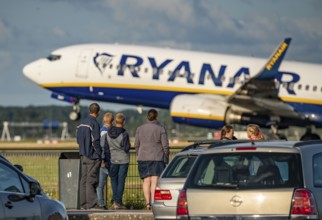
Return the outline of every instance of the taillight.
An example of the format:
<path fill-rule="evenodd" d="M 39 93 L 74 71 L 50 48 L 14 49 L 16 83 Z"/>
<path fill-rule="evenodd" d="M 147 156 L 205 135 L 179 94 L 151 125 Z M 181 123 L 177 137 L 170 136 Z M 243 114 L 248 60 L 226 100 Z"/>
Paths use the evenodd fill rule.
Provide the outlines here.
<path fill-rule="evenodd" d="M 317 219 L 318 214 L 315 200 L 313 194 L 307 189 L 298 189 L 296 190 L 295 190 L 292 201 L 292 207 L 291 214 L 294 215 L 305 215 L 316 216 Z"/>
<path fill-rule="evenodd" d="M 156 189 L 154 195 L 154 200 L 171 200 L 172 198 L 172 196 L 170 190 L 166 190 Z"/>
<path fill-rule="evenodd" d="M 177 216 L 188 216 L 188 207 L 186 195 L 186 191 L 185 190 L 181 190 L 181 191 L 178 198 L 177 207 Z"/>

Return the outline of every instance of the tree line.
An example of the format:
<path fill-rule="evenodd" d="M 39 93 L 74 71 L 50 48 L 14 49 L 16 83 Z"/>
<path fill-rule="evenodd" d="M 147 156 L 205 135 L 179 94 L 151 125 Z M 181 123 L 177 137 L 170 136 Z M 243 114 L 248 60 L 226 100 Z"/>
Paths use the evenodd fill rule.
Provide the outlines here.
<path fill-rule="evenodd" d="M 53 125 L 58 123 L 67 122 L 68 124 L 68 131 L 71 137 L 75 137 L 76 133 L 76 128 L 79 122 L 80 121 L 71 121 L 69 118 L 69 114 L 71 110 L 71 106 L 61 106 L 51 105 L 49 106 L 38 106 L 16 107 L 4 107 L 0 106 L 0 131 L 2 131 L 3 126 L 3 121 L 14 122 L 22 122 L 43 123 L 44 126 L 36 127 L 9 127 L 11 136 L 18 135 L 23 137 L 23 139 L 31 139 L 47 137 L 60 137 L 62 127 L 48 126 L 48 123 Z M 165 126 L 170 138 L 188 139 L 201 138 L 205 138 L 209 132 L 213 132 L 214 130 L 173 123 L 168 110 L 158 109 L 159 115 L 158 120 Z M 135 132 L 137 127 L 146 122 L 146 118 L 147 110 L 143 110 L 141 115 L 137 110 L 131 109 L 125 109 L 121 111 L 126 117 L 126 125 L 125 127 L 129 133 L 130 137 L 135 137 Z M 105 112 L 110 112 L 116 114 L 117 112 L 107 109 L 101 109 L 101 114 L 97 119 L 102 125 L 102 118 Z M 80 111 L 83 118 L 88 115 L 88 106 L 81 106 Z"/>

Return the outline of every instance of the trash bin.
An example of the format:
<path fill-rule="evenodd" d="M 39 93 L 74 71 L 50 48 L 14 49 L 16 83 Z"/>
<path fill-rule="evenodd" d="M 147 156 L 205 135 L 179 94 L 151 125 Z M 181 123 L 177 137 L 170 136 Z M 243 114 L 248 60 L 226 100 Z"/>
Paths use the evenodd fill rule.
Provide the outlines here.
<path fill-rule="evenodd" d="M 66 209 L 79 209 L 79 191 L 80 169 L 80 159 L 79 152 L 64 152 L 60 154 L 59 159 L 59 200 L 64 203 Z"/>

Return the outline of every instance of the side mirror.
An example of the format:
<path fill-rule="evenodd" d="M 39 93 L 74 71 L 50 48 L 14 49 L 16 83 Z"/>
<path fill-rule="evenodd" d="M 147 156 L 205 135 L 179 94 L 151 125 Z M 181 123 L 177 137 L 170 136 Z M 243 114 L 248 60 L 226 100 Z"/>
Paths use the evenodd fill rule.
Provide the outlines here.
<path fill-rule="evenodd" d="M 15 164 L 14 167 L 15 167 L 22 172 L 23 172 L 23 166 L 19 164 Z"/>
<path fill-rule="evenodd" d="M 30 193 L 30 198 L 34 198 L 35 196 L 41 192 L 41 187 L 39 183 L 35 182 L 31 182 L 29 183 Z"/>
<path fill-rule="evenodd" d="M 10 194 L 8 197 L 9 200 L 13 202 L 17 202 L 25 199 L 29 201 L 29 202 L 33 202 L 36 195 L 40 193 L 41 191 L 41 187 L 39 183 L 35 182 L 29 182 L 29 190 L 30 192 L 29 196 L 18 194 Z"/>

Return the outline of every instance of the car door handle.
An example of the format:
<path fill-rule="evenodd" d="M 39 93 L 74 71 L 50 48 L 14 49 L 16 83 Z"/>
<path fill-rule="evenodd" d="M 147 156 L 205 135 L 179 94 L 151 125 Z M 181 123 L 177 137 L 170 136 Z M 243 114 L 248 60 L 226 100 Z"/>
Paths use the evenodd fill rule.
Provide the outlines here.
<path fill-rule="evenodd" d="M 5 202 L 5 207 L 9 208 L 9 209 L 13 208 L 13 205 L 9 200 L 6 204 Z"/>

